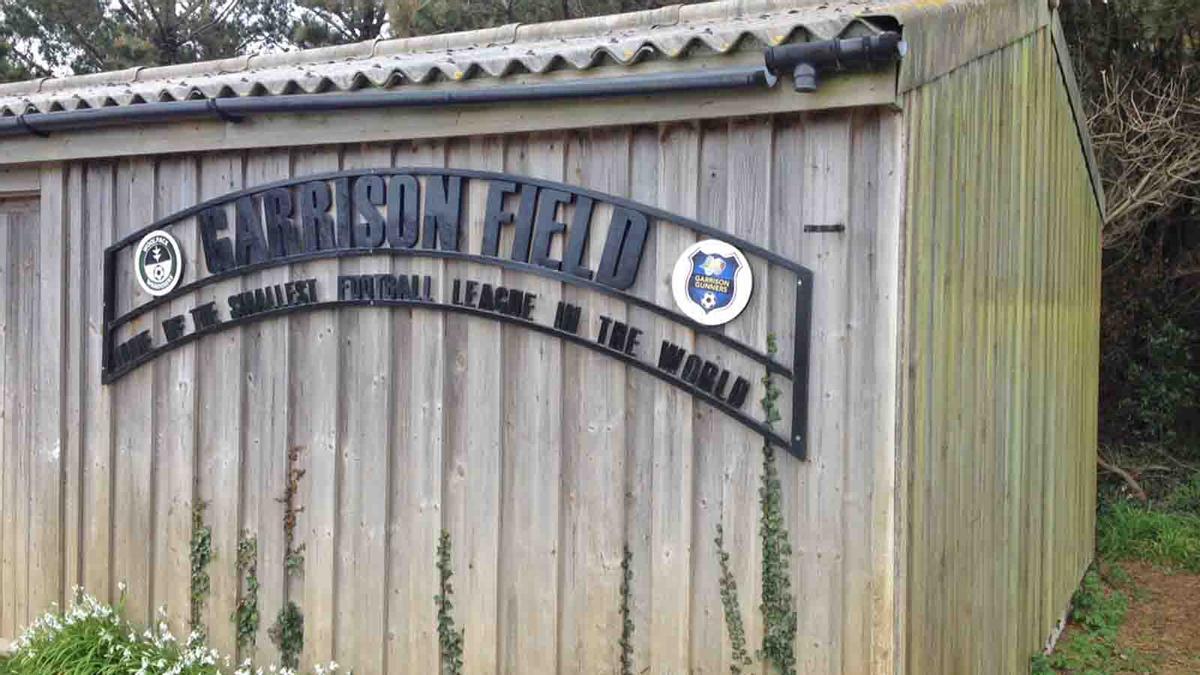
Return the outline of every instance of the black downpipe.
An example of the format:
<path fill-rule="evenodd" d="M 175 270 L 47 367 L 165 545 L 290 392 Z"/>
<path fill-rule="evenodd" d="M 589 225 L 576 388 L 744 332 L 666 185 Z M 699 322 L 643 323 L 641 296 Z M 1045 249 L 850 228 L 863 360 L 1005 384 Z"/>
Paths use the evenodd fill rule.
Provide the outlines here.
<path fill-rule="evenodd" d="M 870 67 L 896 62 L 906 54 L 907 46 L 898 32 L 888 31 L 873 36 L 800 43 L 770 47 L 765 52 L 766 69 L 777 76 L 789 72 L 793 75 L 795 91 L 807 93 L 816 91 L 820 73 Z"/>
<path fill-rule="evenodd" d="M 139 104 L 49 113 L 30 113 L 0 119 L 0 137 L 28 135 L 45 136 L 51 133 L 114 126 L 210 118 L 236 123 L 246 116 L 276 113 L 298 113 L 397 108 L 416 108 L 513 102 L 629 96 L 725 89 L 773 87 L 778 78 L 760 66 L 744 67 L 687 73 L 669 73 L 542 84 L 418 91 L 404 90 L 372 93 L 295 95 L 229 98 Z"/>

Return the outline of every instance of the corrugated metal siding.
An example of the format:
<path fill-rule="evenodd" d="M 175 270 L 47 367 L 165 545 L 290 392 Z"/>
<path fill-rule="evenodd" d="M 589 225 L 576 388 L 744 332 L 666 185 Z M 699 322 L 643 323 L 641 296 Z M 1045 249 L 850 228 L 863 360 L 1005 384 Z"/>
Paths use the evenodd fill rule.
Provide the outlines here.
<path fill-rule="evenodd" d="M 41 213 L 0 219 L 0 293 L 20 301 L 0 303 L 4 354 L 3 529 L 0 538 L 0 632 L 6 637 L 76 583 L 111 599 L 118 581 L 129 582 L 128 612 L 140 620 L 165 603 L 177 628 L 187 617 L 191 510 L 204 501 L 216 552 L 205 619 L 217 647 L 232 650 L 236 543 L 241 530 L 259 536 L 262 626 L 256 654 L 274 658 L 266 630 L 286 597 L 305 613 L 306 661 L 334 658 L 359 673 L 437 673 L 434 546 L 442 528 L 452 534 L 456 620 L 465 629 L 467 673 L 591 673 L 617 670 L 622 548 L 632 551 L 635 673 L 728 673 L 731 654 L 722 618 L 714 535 L 723 523 L 751 647 L 760 643 L 759 439 L 718 412 L 659 381 L 599 354 L 516 326 L 423 310 L 348 309 L 301 313 L 223 332 L 169 353 L 105 388 L 99 385 L 100 252 L 112 239 L 205 198 L 278 179 L 350 167 L 433 165 L 507 171 L 568 182 L 649 203 L 729 230 L 816 269 L 810 463 L 780 455 L 800 622 L 797 651 L 806 672 L 893 671 L 893 453 L 901 115 L 885 109 L 564 132 L 73 163 L 44 171 Z M 363 258 L 267 270 L 202 291 L 213 296 L 306 275 L 411 269 L 558 292 L 545 278 L 458 262 Z M 791 344 L 792 278 L 763 268 L 749 309 L 727 330 L 763 350 L 770 331 Z M 692 232 L 666 225 L 654 229 L 635 294 L 669 304 L 668 272 Z M 666 336 L 729 359 L 712 341 L 609 297 L 572 287 L 565 292 L 597 310 L 647 326 L 647 346 Z M 301 575 L 284 576 L 282 524 L 288 449 L 301 447 L 301 506 L 297 535 L 307 558 Z M 472 249 L 477 249 L 483 192 L 467 195 Z M 847 225 L 844 234 L 801 234 L 805 223 Z M 197 237 L 180 236 L 187 258 L 196 259 Z M 183 298 L 170 311 L 195 306 Z"/>
<path fill-rule="evenodd" d="M 1018 673 L 1051 632 L 1093 552 L 1100 252 L 1100 218 L 1048 30 L 1043 30 L 911 92 L 906 99 L 909 180 L 906 209 L 901 452 L 907 516 L 903 573 L 905 666 L 908 673 Z"/>

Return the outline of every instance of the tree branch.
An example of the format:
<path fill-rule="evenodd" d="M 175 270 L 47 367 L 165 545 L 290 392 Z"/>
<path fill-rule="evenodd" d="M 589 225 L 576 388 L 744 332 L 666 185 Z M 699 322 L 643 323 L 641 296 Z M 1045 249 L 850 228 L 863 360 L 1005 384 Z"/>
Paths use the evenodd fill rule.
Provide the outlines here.
<path fill-rule="evenodd" d="M 1144 490 L 1130 473 L 1118 466 L 1105 460 L 1102 455 L 1097 454 L 1097 463 L 1102 469 L 1119 477 L 1126 483 L 1132 492 L 1135 498 L 1144 503 L 1148 500 L 1147 496 Z"/>

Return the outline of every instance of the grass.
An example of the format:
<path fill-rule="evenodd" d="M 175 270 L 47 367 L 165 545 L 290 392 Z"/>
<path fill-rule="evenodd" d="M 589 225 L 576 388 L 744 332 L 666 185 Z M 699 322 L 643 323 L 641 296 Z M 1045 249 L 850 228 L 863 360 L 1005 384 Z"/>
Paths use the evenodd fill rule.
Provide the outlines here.
<path fill-rule="evenodd" d="M 1101 507 L 1097 520 L 1097 563 L 1086 574 L 1072 601 L 1072 629 L 1050 655 L 1037 654 L 1031 659 L 1030 668 L 1032 675 L 1047 675 L 1057 672 L 1086 673 L 1094 675 L 1152 671 L 1152 664 L 1146 656 L 1120 647 L 1117 638 L 1128 611 L 1130 594 L 1137 591 L 1118 564 L 1122 561 L 1143 560 L 1162 567 L 1200 573 L 1200 472 L 1165 495 L 1155 508 L 1120 498 L 1109 501 Z"/>
<path fill-rule="evenodd" d="M 1099 557 L 1106 561 L 1145 560 L 1162 566 L 1200 573 L 1200 477 L 1196 477 L 1176 490 L 1164 501 L 1164 509 L 1154 509 L 1123 500 L 1104 507 L 1098 517 L 1097 530 L 1097 545 Z"/>
<path fill-rule="evenodd" d="M 1037 654 L 1031 665 L 1031 671 L 1037 675 L 1063 671 L 1096 675 L 1136 672 L 1146 672 L 1151 668 L 1148 659 L 1133 650 L 1122 649 L 1118 643 L 1118 633 L 1125 620 L 1129 602 L 1127 592 L 1105 581 L 1097 570 L 1088 570 L 1073 600 L 1072 620 L 1076 628 L 1057 645 L 1055 652 L 1048 656 Z"/>

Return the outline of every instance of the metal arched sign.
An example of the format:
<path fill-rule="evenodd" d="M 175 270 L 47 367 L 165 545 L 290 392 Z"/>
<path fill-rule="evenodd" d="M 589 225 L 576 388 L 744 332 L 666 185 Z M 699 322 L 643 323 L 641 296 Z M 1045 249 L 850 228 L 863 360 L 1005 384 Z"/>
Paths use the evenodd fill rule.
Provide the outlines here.
<path fill-rule="evenodd" d="M 430 168 L 386 168 L 299 177 L 228 194 L 168 216 L 116 242 L 104 252 L 103 382 L 110 383 L 166 352 L 212 334 L 249 323 L 296 312 L 339 307 L 399 307 L 441 311 L 502 321 L 596 350 L 690 393 L 799 457 L 804 458 L 811 300 L 811 271 L 764 248 L 699 222 L 621 198 L 555 182 L 492 172 Z M 588 310 L 575 299 L 548 297 L 510 282 L 503 284 L 462 276 L 443 278 L 411 270 L 346 275 L 334 269 L 249 288 L 237 280 L 263 270 L 349 257 L 421 258 L 482 264 L 549 279 L 612 296 L 663 321 L 681 325 L 729 350 L 731 358 L 698 353 L 665 338 L 649 345 L 645 326 L 600 314 L 584 317 Z M 740 342 L 720 328 L 742 313 L 754 288 L 752 262 L 793 275 L 795 301 L 794 343 L 790 368 L 757 347 Z M 678 252 L 672 304 L 662 304 L 636 287 L 643 275 L 643 257 L 656 227 L 682 227 L 705 239 Z M 747 409 L 748 396 L 761 371 L 736 369 L 735 361 L 756 365 L 792 382 L 791 434 L 784 436 Z M 480 213 L 467 213 L 467 194 L 479 195 Z"/>

